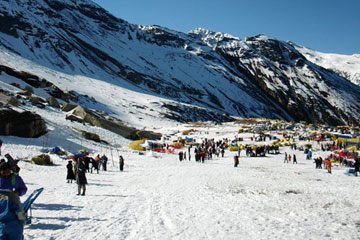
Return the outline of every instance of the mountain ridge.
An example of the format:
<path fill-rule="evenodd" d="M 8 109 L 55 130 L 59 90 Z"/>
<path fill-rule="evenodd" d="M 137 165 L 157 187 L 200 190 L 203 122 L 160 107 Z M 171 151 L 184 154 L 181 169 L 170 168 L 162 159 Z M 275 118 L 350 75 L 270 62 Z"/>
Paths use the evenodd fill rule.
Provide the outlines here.
<path fill-rule="evenodd" d="M 312 123 L 327 123 L 333 125 L 348 123 L 357 123 L 360 112 L 360 87 L 352 84 L 344 78 L 309 61 L 291 44 L 263 35 L 242 39 L 226 34 L 203 29 L 196 29 L 186 34 L 159 26 L 143 26 L 129 23 L 112 15 L 91 1 L 72 1 L 68 0 L 54 1 L 43 0 L 34 2 L 8 0 L 1 2 L 0 21 L 11 23 L 0 28 L 0 47 L 4 53 L 9 52 L 15 53 L 37 64 L 71 76 L 82 76 L 104 81 L 117 87 L 128 89 L 160 98 L 171 104 L 164 104 L 165 111 L 163 115 L 179 121 L 215 120 L 222 121 L 223 117 L 215 118 L 213 114 L 196 116 L 196 111 L 202 108 L 219 116 L 254 117 L 278 118 L 286 120 L 305 121 Z M 62 88 L 62 83 L 57 80 L 56 85 Z M 84 89 L 76 90 L 85 93 Z"/>

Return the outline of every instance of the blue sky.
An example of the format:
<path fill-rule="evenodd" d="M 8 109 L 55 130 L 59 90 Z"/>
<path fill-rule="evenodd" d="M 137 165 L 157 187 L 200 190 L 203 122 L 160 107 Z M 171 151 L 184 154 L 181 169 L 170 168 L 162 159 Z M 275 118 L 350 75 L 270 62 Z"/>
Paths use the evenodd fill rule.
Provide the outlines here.
<path fill-rule="evenodd" d="M 259 34 L 265 34 L 281 40 L 288 40 L 321 52 L 347 54 L 360 53 L 360 0 L 241 0 L 184 0 L 180 1 L 170 0 L 92 0 L 106 9 L 114 15 L 131 23 L 145 25 L 158 25 L 186 33 L 191 30 L 200 27 L 215 31 L 226 33 L 242 38 L 253 36 Z"/>

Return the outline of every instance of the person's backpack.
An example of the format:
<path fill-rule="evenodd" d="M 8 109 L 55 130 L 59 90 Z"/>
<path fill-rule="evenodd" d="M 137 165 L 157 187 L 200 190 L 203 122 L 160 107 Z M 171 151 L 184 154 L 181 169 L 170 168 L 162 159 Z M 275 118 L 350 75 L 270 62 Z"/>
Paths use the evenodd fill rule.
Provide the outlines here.
<path fill-rule="evenodd" d="M 16 177 L 18 174 L 17 173 L 13 173 L 11 177 L 11 183 L 12 187 L 14 187 L 16 183 Z"/>

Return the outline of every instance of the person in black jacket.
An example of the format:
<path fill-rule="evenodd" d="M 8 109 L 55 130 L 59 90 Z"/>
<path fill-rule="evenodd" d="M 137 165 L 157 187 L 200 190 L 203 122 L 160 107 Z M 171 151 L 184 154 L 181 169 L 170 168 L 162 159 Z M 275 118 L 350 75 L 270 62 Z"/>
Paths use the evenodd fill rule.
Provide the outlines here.
<path fill-rule="evenodd" d="M 124 160 L 122 156 L 120 154 L 119 159 L 119 165 L 120 171 L 123 171 L 124 165 Z"/>
<path fill-rule="evenodd" d="M 73 180 L 75 180 L 75 174 L 74 174 L 72 161 L 68 161 L 68 163 L 66 167 L 67 167 L 67 183 L 72 183 Z"/>
<path fill-rule="evenodd" d="M 84 196 L 85 194 L 87 181 L 86 176 L 86 167 L 82 158 L 78 158 L 77 161 L 77 165 L 75 168 L 75 173 L 76 179 L 78 186 L 78 194 L 76 195 L 80 195 L 80 194 Z M 81 193 L 81 189 L 83 189 L 82 193 Z"/>
<path fill-rule="evenodd" d="M 355 170 L 355 176 L 358 176 L 358 174 L 360 167 L 360 159 L 358 158 L 357 158 L 354 164 Z"/>

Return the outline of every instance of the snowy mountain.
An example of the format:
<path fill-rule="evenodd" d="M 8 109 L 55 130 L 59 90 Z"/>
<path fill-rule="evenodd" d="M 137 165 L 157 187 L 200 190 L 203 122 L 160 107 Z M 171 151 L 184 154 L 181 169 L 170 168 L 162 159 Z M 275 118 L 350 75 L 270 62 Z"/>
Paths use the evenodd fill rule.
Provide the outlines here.
<path fill-rule="evenodd" d="M 327 69 L 332 70 L 337 73 L 341 76 L 349 80 L 356 85 L 360 85 L 360 54 L 346 55 L 323 53 L 301 46 L 296 45 L 294 44 L 295 48 L 303 55 L 309 60 L 314 63 Z"/>
<path fill-rule="evenodd" d="M 0 64 L 5 70 L 0 77 L 2 81 L 9 83 L 19 76 L 10 75 L 14 71 L 19 73 L 26 72 L 31 78 L 52 83 L 59 89 L 78 99 L 78 103 L 99 111 L 103 111 L 133 125 L 146 126 L 150 123 L 142 123 L 143 116 L 153 116 L 155 126 L 157 118 L 165 118 L 181 122 L 203 120 L 228 121 L 232 116 L 241 117 L 261 117 L 329 124 L 359 123 L 360 107 L 360 88 L 334 72 L 325 69 L 307 60 L 299 50 L 291 44 L 269 37 L 261 35 L 243 40 L 229 35 L 201 29 L 197 29 L 187 34 L 156 26 L 142 26 L 129 23 L 113 16 L 93 2 L 86 0 L 42 0 L 36 1 L 9 0 L 0 2 L 0 22 L 5 23 L 0 26 Z M 51 90 L 37 90 L 38 94 L 48 95 Z"/>

